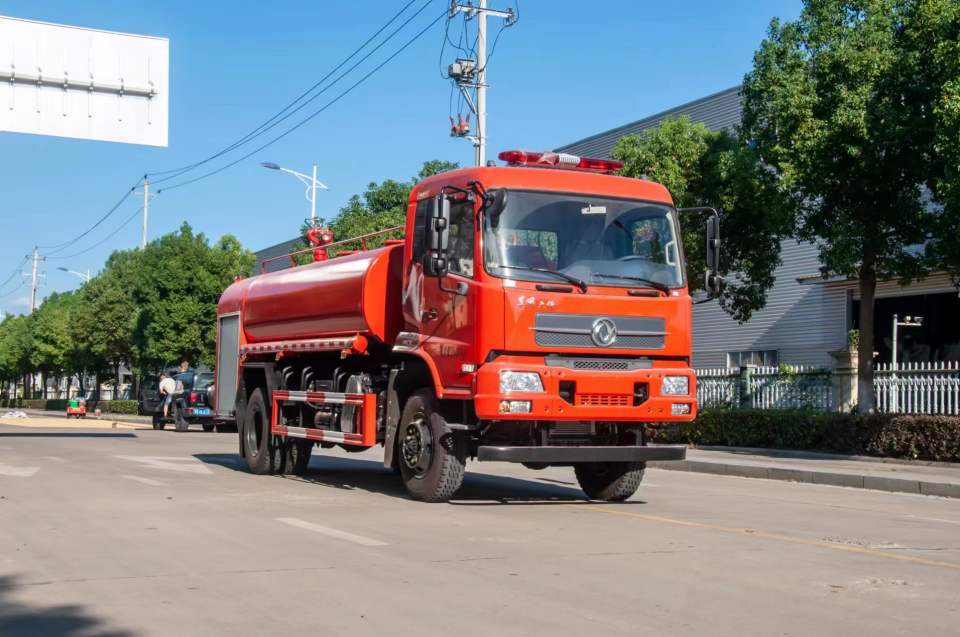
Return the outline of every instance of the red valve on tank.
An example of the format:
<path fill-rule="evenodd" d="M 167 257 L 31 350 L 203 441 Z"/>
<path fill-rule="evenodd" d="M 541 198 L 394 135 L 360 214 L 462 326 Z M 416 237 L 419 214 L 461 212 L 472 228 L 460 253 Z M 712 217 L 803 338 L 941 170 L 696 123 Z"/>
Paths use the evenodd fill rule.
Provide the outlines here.
<path fill-rule="evenodd" d="M 315 262 L 320 261 L 324 261 L 329 258 L 326 246 L 333 242 L 333 234 L 331 230 L 327 228 L 323 228 L 313 227 L 306 234 L 307 240 L 316 247 L 313 251 L 313 258 Z"/>

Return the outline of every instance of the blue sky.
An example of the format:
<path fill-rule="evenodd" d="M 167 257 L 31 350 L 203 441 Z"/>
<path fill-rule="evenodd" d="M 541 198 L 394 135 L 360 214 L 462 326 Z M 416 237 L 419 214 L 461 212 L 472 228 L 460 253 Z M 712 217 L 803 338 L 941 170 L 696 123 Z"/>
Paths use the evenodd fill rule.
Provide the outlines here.
<path fill-rule="evenodd" d="M 58 244 L 85 231 L 143 174 L 190 163 L 219 150 L 260 124 L 337 64 L 404 4 L 399 0 L 258 2 L 171 0 L 146 3 L 115 0 L 10 0 L 0 2 L 1 15 L 111 30 L 169 37 L 171 56 L 170 141 L 167 149 L 0 132 L 0 282 L 36 244 Z M 489 66 L 488 124 L 490 157 L 507 148 L 553 148 L 740 83 L 772 16 L 793 19 L 800 11 L 800 0 L 689 0 L 685 2 L 520 0 L 520 22 L 502 35 Z M 438 158 L 469 164 L 473 158 L 470 143 L 448 137 L 449 82 L 439 77 L 443 21 L 335 106 L 269 149 L 212 178 L 161 195 L 151 206 L 150 237 L 174 230 L 184 221 L 213 238 L 231 232 L 254 251 L 292 237 L 309 210 L 301 187 L 292 177 L 260 168 L 259 161 L 272 161 L 307 172 L 314 160 L 329 191 L 318 194 L 318 212 L 327 218 L 370 181 L 414 176 L 423 160 Z M 97 271 L 112 250 L 139 245 L 140 223 L 136 219 L 101 246 L 71 260 L 43 263 L 47 278 L 41 294 L 75 288 L 80 280 L 55 268 Z M 69 251 L 79 252 L 106 237 L 137 209 L 132 200 Z M 12 281 L 0 289 L 0 310 L 24 312 L 28 290 Z M 434 0 L 415 23 L 423 26 L 443 12 L 447 0 Z M 356 72 L 358 76 L 392 51 L 390 43 Z M 509 6 L 514 0 L 490 0 L 491 7 Z M 455 21 L 450 34 L 456 40 L 461 24 Z M 455 57 L 447 47 L 443 67 Z"/>

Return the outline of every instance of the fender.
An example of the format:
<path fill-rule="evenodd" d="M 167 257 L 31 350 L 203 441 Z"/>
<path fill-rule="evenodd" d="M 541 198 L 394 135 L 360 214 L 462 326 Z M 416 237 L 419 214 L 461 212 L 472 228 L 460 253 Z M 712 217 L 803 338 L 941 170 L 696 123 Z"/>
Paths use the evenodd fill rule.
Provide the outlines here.
<path fill-rule="evenodd" d="M 383 463 L 386 468 L 392 469 L 394 464 L 394 451 L 396 435 L 401 415 L 399 396 L 396 390 L 395 383 L 400 370 L 394 369 L 389 372 L 386 402 L 384 449 L 384 458 Z"/>
<path fill-rule="evenodd" d="M 422 334 L 411 332 L 399 332 L 392 352 L 412 355 L 423 361 L 429 371 L 437 399 L 452 398 L 464 399 L 472 396 L 469 389 L 444 388 L 437 367 L 432 357 L 419 346 L 424 338 Z"/>

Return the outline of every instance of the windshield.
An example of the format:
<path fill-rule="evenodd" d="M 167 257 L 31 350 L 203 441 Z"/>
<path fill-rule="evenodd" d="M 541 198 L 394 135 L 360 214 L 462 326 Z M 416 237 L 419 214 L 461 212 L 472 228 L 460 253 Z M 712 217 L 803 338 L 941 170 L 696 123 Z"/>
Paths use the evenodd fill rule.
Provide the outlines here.
<path fill-rule="evenodd" d="M 591 285 L 630 287 L 676 288 L 683 285 L 682 266 L 673 209 L 662 204 L 582 195 L 539 192 L 509 191 L 503 212 L 497 216 L 484 215 L 484 257 L 487 271 L 496 276 L 538 281 L 579 280 Z"/>
<path fill-rule="evenodd" d="M 200 390 L 205 389 L 214 383 L 214 373 L 200 373 L 196 375 L 195 389 Z"/>

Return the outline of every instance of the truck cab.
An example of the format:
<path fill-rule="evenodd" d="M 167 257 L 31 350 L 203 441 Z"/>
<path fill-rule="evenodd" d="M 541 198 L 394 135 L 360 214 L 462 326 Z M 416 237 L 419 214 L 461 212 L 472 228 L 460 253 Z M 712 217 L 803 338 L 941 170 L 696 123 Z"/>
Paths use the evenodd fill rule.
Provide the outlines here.
<path fill-rule="evenodd" d="M 459 169 L 430 177 L 412 188 L 403 239 L 363 253 L 337 253 L 336 243 L 329 246 L 330 262 L 309 264 L 300 274 L 266 275 L 274 282 L 246 283 L 252 291 L 224 295 L 220 315 L 240 318 L 239 337 L 270 338 L 269 344 L 246 349 L 245 365 L 265 369 L 263 384 L 273 396 L 269 403 L 261 396 L 263 414 L 249 414 L 250 387 L 243 387 L 236 398 L 241 447 L 255 471 L 268 467 L 250 456 L 270 434 L 301 440 L 278 461 L 293 466 L 318 442 L 358 446 L 384 445 L 384 464 L 399 469 L 411 496 L 430 501 L 449 499 L 462 482 L 464 460 L 520 462 L 533 469 L 554 465 L 570 465 L 590 498 L 620 501 L 638 488 L 646 461 L 683 459 L 684 447 L 646 447 L 645 427 L 657 423 L 689 421 L 696 417 L 695 377 L 691 368 L 691 300 L 685 266 L 679 213 L 663 185 L 609 174 L 620 167 L 614 162 L 547 153 L 508 151 L 500 156 L 508 165 Z M 708 288 L 718 285 L 719 231 L 715 213 L 707 221 Z M 336 357 L 295 352 L 335 340 Z M 303 308 L 281 322 L 282 308 L 302 299 Z M 301 379 L 309 366 L 311 381 L 289 383 L 296 393 L 284 390 L 282 378 Z M 270 422 L 269 432 L 255 422 Z M 288 345 L 275 345 L 282 334 Z"/>

